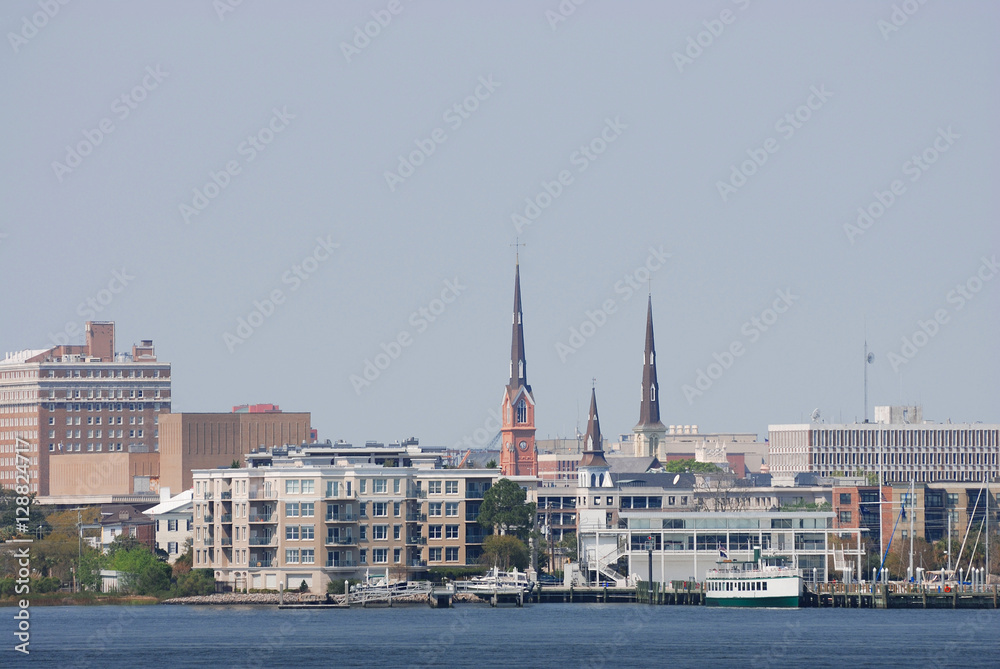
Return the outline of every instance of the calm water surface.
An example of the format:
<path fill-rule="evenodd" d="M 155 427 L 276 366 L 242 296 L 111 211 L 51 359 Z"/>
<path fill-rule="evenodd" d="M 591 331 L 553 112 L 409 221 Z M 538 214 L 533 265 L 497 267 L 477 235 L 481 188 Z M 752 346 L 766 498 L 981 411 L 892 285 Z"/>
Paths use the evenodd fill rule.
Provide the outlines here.
<path fill-rule="evenodd" d="M 253 607 L 108 606 L 32 608 L 30 657 L 13 652 L 9 633 L 0 652 L 0 667 L 233 667 L 371 667 L 445 666 L 454 667 L 839 667 L 1000 667 L 1000 611 L 902 611 L 823 609 L 783 610 L 746 610 L 616 604 L 537 604 L 518 609 L 465 604 L 446 611 L 417 606 L 371 609 L 295 611 Z M 0 609 L 5 618 L 15 610 Z"/>

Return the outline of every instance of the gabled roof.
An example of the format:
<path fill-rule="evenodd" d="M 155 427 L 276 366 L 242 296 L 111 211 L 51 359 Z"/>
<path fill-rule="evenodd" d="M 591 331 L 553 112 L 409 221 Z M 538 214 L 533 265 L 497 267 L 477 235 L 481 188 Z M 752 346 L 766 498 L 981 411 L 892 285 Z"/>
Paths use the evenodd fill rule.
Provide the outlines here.
<path fill-rule="evenodd" d="M 144 512 L 146 515 L 153 516 L 169 513 L 185 512 L 191 510 L 193 503 L 193 489 L 188 489 L 169 499 L 158 504 Z"/>
<path fill-rule="evenodd" d="M 628 456 L 612 456 L 607 458 L 612 473 L 644 473 L 663 468 L 661 464 L 657 458 L 653 456 L 632 457 Z"/>
<path fill-rule="evenodd" d="M 620 489 L 626 489 L 630 487 L 657 488 L 665 490 L 692 490 L 697 482 L 694 474 L 684 473 L 618 473 L 612 472 L 611 477 L 614 484 Z"/>

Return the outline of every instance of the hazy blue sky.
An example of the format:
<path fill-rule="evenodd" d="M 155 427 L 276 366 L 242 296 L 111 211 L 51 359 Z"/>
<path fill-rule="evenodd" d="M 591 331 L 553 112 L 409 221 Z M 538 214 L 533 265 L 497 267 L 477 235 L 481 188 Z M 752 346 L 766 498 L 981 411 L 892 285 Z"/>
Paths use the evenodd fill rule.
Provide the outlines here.
<path fill-rule="evenodd" d="M 863 416 L 863 330 L 877 359 L 870 369 L 871 403 L 921 402 L 928 419 L 998 422 L 1000 281 L 997 277 L 999 6 L 989 2 L 583 2 L 243 2 L 230 11 L 220 2 L 16 2 L 0 6 L 5 43 L 0 56 L 3 208 L 0 224 L 0 351 L 46 347 L 91 317 L 117 321 L 119 349 L 151 337 L 161 359 L 172 363 L 175 411 L 226 411 L 234 404 L 264 402 L 310 412 L 322 438 L 393 440 L 415 434 L 424 444 L 448 445 L 488 432 L 508 375 L 515 238 L 519 236 L 528 375 L 536 396 L 538 437 L 572 435 L 595 377 L 605 434 L 629 431 L 638 417 L 647 274 L 652 284 L 663 422 L 764 434 L 768 423 L 799 422 L 817 407 L 831 419 Z"/>

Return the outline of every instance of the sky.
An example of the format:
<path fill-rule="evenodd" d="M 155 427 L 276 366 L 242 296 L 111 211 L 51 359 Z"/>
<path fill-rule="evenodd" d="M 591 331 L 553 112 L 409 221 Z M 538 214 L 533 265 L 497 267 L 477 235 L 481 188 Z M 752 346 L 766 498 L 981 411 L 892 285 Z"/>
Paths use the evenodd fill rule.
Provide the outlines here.
<path fill-rule="evenodd" d="M 535 395 L 537 438 L 567 437 L 584 428 L 591 384 L 595 384 L 605 436 L 628 433 L 638 419 L 647 295 L 653 304 L 662 422 L 765 435 L 768 424 L 804 422 L 817 408 L 823 421 L 863 420 L 865 339 L 875 359 L 868 367 L 870 404 L 920 403 L 931 420 L 1000 422 L 996 341 L 1000 310 L 997 216 L 1000 6 L 995 3 L 841 2 L 725 0 L 706 2 L 270 2 L 266 1 L 72 2 L 14 0 L 0 4 L 0 57 L 3 208 L 0 216 L 0 352 L 81 342 L 84 320 L 114 320 L 119 350 L 152 338 L 159 359 L 172 363 L 174 411 L 225 411 L 241 403 L 278 403 L 284 410 L 309 411 L 322 439 L 391 441 L 415 435 L 425 446 L 486 446 L 497 430 L 496 415 L 508 377 L 515 252 L 520 262 L 528 378 Z"/>

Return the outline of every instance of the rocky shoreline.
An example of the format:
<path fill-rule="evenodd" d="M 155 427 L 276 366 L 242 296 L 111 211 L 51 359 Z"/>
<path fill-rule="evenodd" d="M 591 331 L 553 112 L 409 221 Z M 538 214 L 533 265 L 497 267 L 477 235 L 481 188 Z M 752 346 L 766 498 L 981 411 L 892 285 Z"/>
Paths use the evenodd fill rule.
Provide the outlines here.
<path fill-rule="evenodd" d="M 163 600 L 161 604 L 180 605 L 253 605 L 276 606 L 280 604 L 344 604 L 344 595 L 324 595 L 293 593 L 285 593 L 280 603 L 278 593 L 217 593 L 211 595 L 182 597 Z M 406 604 L 427 604 L 429 595 L 423 594 L 393 597 L 393 603 Z M 454 596 L 454 602 L 478 602 L 482 600 L 470 593 L 459 593 Z"/>

